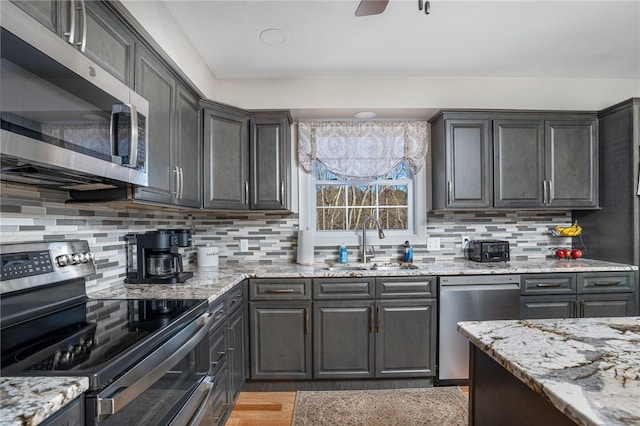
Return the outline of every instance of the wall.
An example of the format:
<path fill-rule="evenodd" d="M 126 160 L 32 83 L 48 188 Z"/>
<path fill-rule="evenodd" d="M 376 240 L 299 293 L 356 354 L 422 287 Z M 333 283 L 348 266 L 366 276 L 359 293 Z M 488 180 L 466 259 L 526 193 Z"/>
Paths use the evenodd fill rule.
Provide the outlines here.
<path fill-rule="evenodd" d="M 221 263 L 259 262 L 266 263 L 295 261 L 297 245 L 298 216 L 294 214 L 286 217 L 256 213 L 221 215 L 201 211 L 181 212 L 119 204 L 66 204 L 67 193 L 62 191 L 44 190 L 33 187 L 0 183 L 0 239 L 1 243 L 63 239 L 86 239 L 95 253 L 97 273 L 88 280 L 86 289 L 90 292 L 121 284 L 125 276 L 126 255 L 125 234 L 165 228 L 191 228 L 194 246 L 209 243 L 219 246 Z M 459 242 L 460 235 L 466 234 L 474 238 L 501 238 L 509 240 L 512 245 L 512 259 L 523 259 L 545 257 L 550 246 L 568 245 L 568 240 L 551 237 L 549 231 L 554 225 L 567 225 L 571 219 L 570 212 L 549 212 L 430 213 L 427 218 L 428 236 L 441 238 L 441 251 L 427 252 L 425 245 L 414 247 L 414 262 L 445 262 L 460 259 L 462 255 Z M 379 260 L 398 260 L 401 248 L 378 244 L 374 237 Z M 337 247 L 315 247 L 316 262 L 337 260 Z M 187 268 L 195 268 L 195 248 L 181 250 L 186 258 Z M 241 239 L 249 239 L 249 252 L 239 250 Z M 353 261 L 357 260 L 357 247 L 349 247 Z"/>

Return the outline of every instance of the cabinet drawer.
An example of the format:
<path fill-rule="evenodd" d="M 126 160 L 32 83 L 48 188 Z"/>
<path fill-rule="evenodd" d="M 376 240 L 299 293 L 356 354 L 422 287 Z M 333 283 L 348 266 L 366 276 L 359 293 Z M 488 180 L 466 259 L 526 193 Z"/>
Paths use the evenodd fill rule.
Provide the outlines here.
<path fill-rule="evenodd" d="M 249 281 L 249 300 L 310 300 L 311 279 L 253 279 Z"/>
<path fill-rule="evenodd" d="M 621 272 L 617 273 L 578 273 L 578 293 L 629 293 L 635 291 L 635 287 L 634 272 Z"/>
<path fill-rule="evenodd" d="M 435 287 L 436 277 L 422 278 L 385 277 L 376 279 L 376 298 L 395 298 L 418 297 L 436 297 Z"/>
<path fill-rule="evenodd" d="M 227 318 L 227 312 L 224 298 L 219 298 L 209 306 L 208 312 L 211 317 L 211 322 L 210 329 L 212 330 L 217 327 L 221 324 L 226 322 Z"/>
<path fill-rule="evenodd" d="M 227 359 L 227 342 L 226 335 L 227 327 L 221 327 L 210 333 L 209 342 L 210 354 L 211 374 L 216 377 Z"/>
<path fill-rule="evenodd" d="M 521 282 L 521 291 L 523 295 L 550 294 L 576 294 L 576 274 L 533 274 L 531 275 L 522 275 Z"/>
<path fill-rule="evenodd" d="M 227 308 L 230 314 L 243 305 L 246 281 L 244 281 L 228 291 L 227 296 Z"/>
<path fill-rule="evenodd" d="M 357 278 L 345 279 L 325 278 L 313 280 L 313 298 L 317 300 L 338 299 L 373 299 L 375 294 L 375 278 Z"/>

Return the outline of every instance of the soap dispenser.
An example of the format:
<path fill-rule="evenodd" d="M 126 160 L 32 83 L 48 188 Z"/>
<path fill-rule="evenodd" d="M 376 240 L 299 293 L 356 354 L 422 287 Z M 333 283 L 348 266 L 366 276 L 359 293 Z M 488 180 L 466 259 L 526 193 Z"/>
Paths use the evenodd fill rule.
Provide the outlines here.
<path fill-rule="evenodd" d="M 404 262 L 408 262 L 409 263 L 413 262 L 413 249 L 410 245 L 408 241 L 405 241 L 404 245 L 403 260 Z"/>
<path fill-rule="evenodd" d="M 348 261 L 348 252 L 345 244 L 342 244 L 339 250 L 339 263 L 347 263 Z"/>

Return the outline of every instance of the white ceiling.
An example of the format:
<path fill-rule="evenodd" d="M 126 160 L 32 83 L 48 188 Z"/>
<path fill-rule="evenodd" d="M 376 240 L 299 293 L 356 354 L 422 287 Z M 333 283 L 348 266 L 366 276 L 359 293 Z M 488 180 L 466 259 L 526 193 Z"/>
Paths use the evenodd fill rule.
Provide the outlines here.
<path fill-rule="evenodd" d="M 518 77 L 529 78 L 640 78 L 640 0 L 558 1 L 480 1 L 432 0 L 430 15 L 418 11 L 418 0 L 391 0 L 383 14 L 364 17 L 354 17 L 359 0 L 295 0 L 283 1 L 261 0 L 248 1 L 232 0 L 164 0 L 165 5 L 217 78 L 284 79 L 344 77 Z M 266 29 L 282 29 L 287 35 L 282 45 L 270 46 L 262 43 L 258 35 Z"/>

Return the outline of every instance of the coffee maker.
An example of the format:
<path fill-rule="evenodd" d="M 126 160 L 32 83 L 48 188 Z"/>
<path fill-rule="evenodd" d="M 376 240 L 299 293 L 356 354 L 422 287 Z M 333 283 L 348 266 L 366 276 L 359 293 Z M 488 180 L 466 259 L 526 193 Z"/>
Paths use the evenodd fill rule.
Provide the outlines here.
<path fill-rule="evenodd" d="M 193 272 L 184 272 L 183 267 L 182 256 L 179 252 L 179 247 L 191 247 L 191 232 L 187 229 L 168 229 L 147 232 L 140 234 L 128 234 L 126 237 L 128 245 L 127 250 L 127 276 L 124 282 L 132 284 L 170 284 L 181 283 L 193 276 Z"/>

